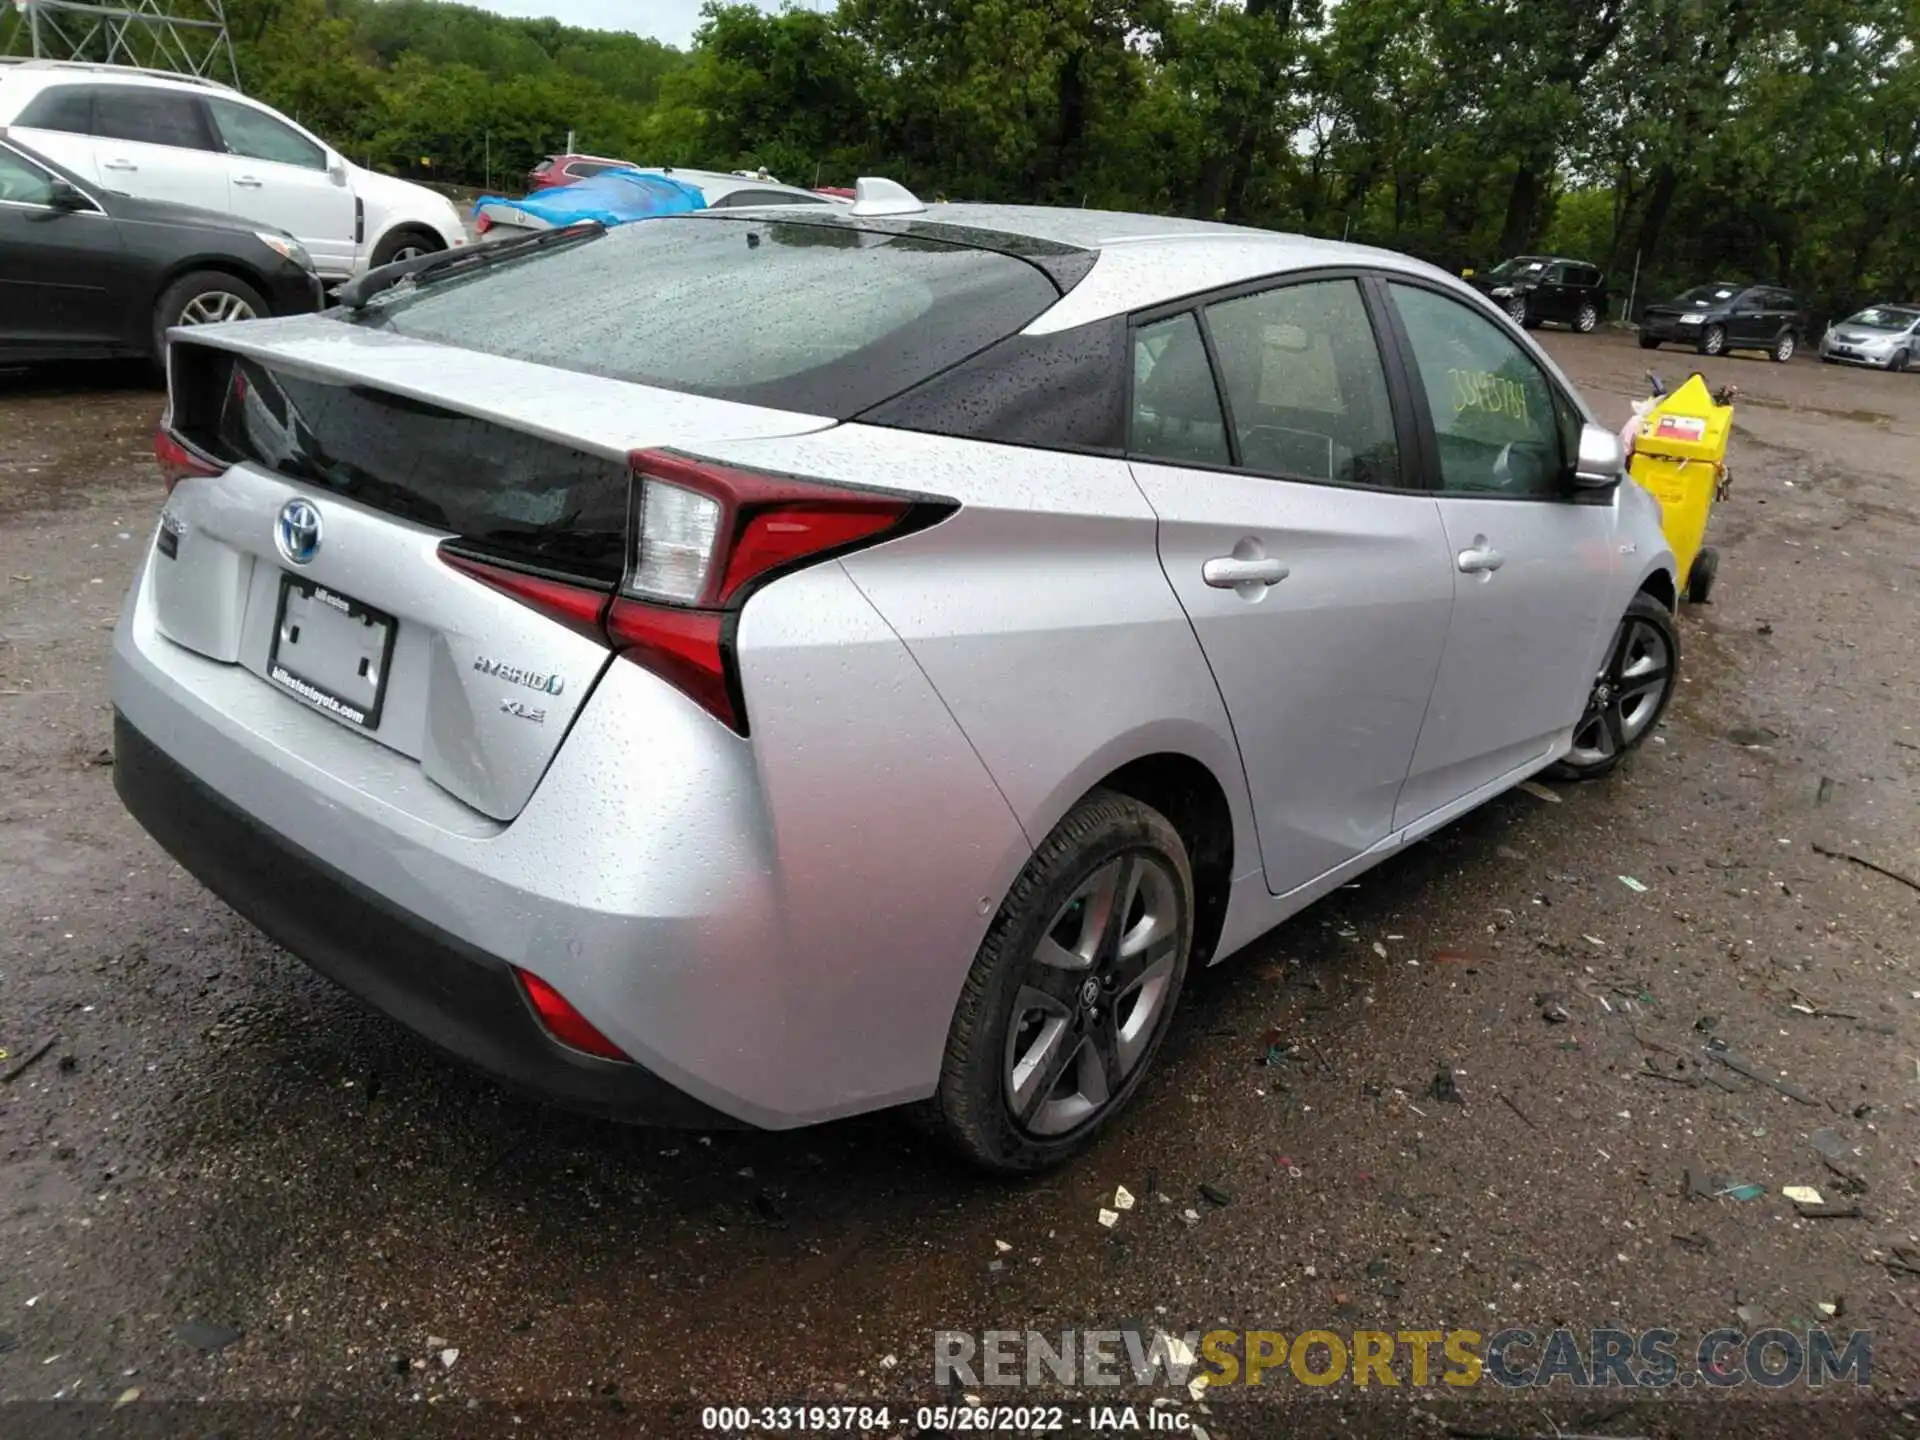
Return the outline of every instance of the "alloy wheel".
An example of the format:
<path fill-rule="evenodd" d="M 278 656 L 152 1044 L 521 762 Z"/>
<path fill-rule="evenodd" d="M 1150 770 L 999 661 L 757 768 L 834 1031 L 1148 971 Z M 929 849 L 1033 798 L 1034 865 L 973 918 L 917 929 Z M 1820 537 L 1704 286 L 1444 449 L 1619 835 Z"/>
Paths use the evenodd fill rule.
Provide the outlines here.
<path fill-rule="evenodd" d="M 176 322 L 184 327 L 253 319 L 257 313 L 248 301 L 230 292 L 222 291 L 209 291 L 193 296 L 182 309 Z"/>
<path fill-rule="evenodd" d="M 388 264 L 412 260 L 433 252 L 423 245 L 415 243 L 411 243 L 402 245 L 395 249 Z"/>
<path fill-rule="evenodd" d="M 1598 320 L 1597 311 L 1592 304 L 1583 304 L 1579 309 L 1576 319 L 1576 328 L 1581 333 L 1591 333 L 1597 326 Z"/>
<path fill-rule="evenodd" d="M 1776 361 L 1785 363 L 1791 360 L 1795 352 L 1795 342 L 1792 334 L 1781 336 L 1776 345 L 1774 353 Z"/>
<path fill-rule="evenodd" d="M 1054 920 L 1024 968 L 1008 1026 L 1003 1063 L 1003 1092 L 1010 1116 L 1027 1134 L 1049 1137 L 1063 1135 L 1095 1119 L 1126 1086 L 1170 1010 L 1183 926 L 1179 885 L 1163 860 L 1150 853 L 1132 850 L 1104 862 L 1085 879 Z"/>
<path fill-rule="evenodd" d="M 1528 303 L 1524 296 L 1515 296 L 1508 300 L 1505 308 L 1511 319 L 1517 324 L 1524 324 L 1528 314 Z"/>
<path fill-rule="evenodd" d="M 1575 766 L 1588 767 L 1606 763 L 1635 743 L 1659 713 L 1674 673 L 1673 654 L 1666 638 L 1653 624 L 1629 614 L 1619 627 L 1605 667 L 1596 678 L 1585 712 L 1576 729 L 1567 759 Z"/>
<path fill-rule="evenodd" d="M 1720 326 L 1712 326 L 1705 333 L 1702 344 L 1703 352 L 1710 356 L 1718 356 L 1725 347 L 1725 332 Z"/>

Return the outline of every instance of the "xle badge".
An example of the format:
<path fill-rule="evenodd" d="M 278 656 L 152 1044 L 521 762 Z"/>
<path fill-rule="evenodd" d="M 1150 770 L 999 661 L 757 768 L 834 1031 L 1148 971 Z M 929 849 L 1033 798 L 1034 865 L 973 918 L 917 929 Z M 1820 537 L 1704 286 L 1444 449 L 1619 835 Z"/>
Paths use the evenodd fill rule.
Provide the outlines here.
<path fill-rule="evenodd" d="M 527 705 L 520 701 L 512 699 L 501 700 L 500 711 L 534 723 L 544 723 L 545 709 Z"/>

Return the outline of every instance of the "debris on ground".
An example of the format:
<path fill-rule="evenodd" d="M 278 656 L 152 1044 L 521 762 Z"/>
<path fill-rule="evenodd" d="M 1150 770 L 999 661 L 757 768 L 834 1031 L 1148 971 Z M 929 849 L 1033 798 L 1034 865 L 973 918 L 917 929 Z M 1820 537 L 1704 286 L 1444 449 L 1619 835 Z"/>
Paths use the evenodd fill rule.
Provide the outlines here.
<path fill-rule="evenodd" d="M 1119 1219 L 1119 1212 L 1101 1206 L 1098 1212 L 1098 1223 L 1103 1227 L 1111 1229 L 1116 1225 Z"/>
<path fill-rule="evenodd" d="M 1545 786 L 1534 781 L 1526 781 L 1517 786 L 1520 790 L 1541 801 L 1553 804 L 1561 804 L 1561 797 Z"/>
<path fill-rule="evenodd" d="M 1000 1254 L 1010 1253 L 1013 1247 L 1010 1243 L 999 1239 L 994 1240 L 995 1251 Z"/>
<path fill-rule="evenodd" d="M 1644 883 L 1634 877 L 1622 874 L 1617 877 L 1623 886 L 1636 893 L 1646 893 L 1648 888 Z"/>
<path fill-rule="evenodd" d="M 1183 1209 L 1180 1217 L 1184 1223 L 1191 1225 L 1196 1224 L 1201 1218 L 1197 1210 L 1190 1207 Z"/>
<path fill-rule="evenodd" d="M 1843 1219 L 1853 1219 L 1864 1220 L 1868 1217 L 1863 1207 L 1856 1203 L 1845 1206 L 1828 1205 L 1799 1207 L 1796 1211 L 1798 1218 L 1810 1220 Z"/>
<path fill-rule="evenodd" d="M 1123 1186 L 1117 1186 L 1112 1204 L 1115 1211 L 1124 1211 L 1132 1209 L 1136 1202 L 1134 1195 Z"/>
<path fill-rule="evenodd" d="M 1229 1192 L 1215 1185 L 1208 1183 L 1203 1183 L 1198 1186 L 1198 1191 L 1201 1196 L 1212 1204 L 1219 1207 L 1226 1207 L 1232 1203 L 1232 1197 Z"/>
<path fill-rule="evenodd" d="M 1450 1065 L 1442 1065 L 1428 1087 L 1428 1095 L 1433 1101 L 1455 1104 L 1464 1104 L 1464 1097 L 1458 1087 L 1454 1071 Z"/>
<path fill-rule="evenodd" d="M 1784 1186 L 1781 1192 L 1786 1199 L 1798 1205 L 1821 1206 L 1825 1204 L 1824 1198 L 1818 1190 L 1811 1186 Z"/>
<path fill-rule="evenodd" d="M 241 1339 L 243 1332 L 230 1327 L 199 1321 L 189 1321 L 179 1327 L 175 1334 L 180 1341 L 192 1348 L 205 1351 L 216 1351 L 226 1348 Z"/>
<path fill-rule="evenodd" d="M 1843 859 L 1902 884 L 1913 890 L 1920 891 L 1920 880 L 1847 850 L 1829 847 L 1815 840 L 1811 847 L 1816 853 L 1832 858 Z"/>
<path fill-rule="evenodd" d="M 1769 1086 L 1782 1094 L 1803 1104 L 1816 1107 L 1820 1102 L 1807 1091 L 1793 1083 L 1769 1074 L 1760 1066 L 1731 1050 L 1710 1048 L 1703 1052 L 1710 1059 L 1748 1078 Z"/>
<path fill-rule="evenodd" d="M 1765 1187 L 1756 1183 L 1747 1182 L 1733 1185 L 1725 1188 L 1720 1193 L 1739 1201 L 1750 1201 L 1758 1198 L 1766 1193 Z"/>
<path fill-rule="evenodd" d="M 51 1035 L 27 1052 L 16 1062 L 0 1074 L 0 1085 L 10 1084 L 22 1075 L 51 1049 L 57 1037 Z"/>
<path fill-rule="evenodd" d="M 453 1367 L 461 1352 L 455 1347 L 442 1348 L 438 1353 L 438 1358 L 443 1368 L 449 1370 Z"/>

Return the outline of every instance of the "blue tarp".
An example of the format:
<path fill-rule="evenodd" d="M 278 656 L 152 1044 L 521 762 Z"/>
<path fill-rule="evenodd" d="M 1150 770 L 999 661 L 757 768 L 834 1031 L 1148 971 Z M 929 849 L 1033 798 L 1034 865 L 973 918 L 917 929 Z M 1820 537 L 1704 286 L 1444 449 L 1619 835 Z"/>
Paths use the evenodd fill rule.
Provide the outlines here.
<path fill-rule="evenodd" d="M 698 188 L 667 176 L 629 171 L 609 171 L 573 184 L 542 190 L 520 200 L 484 195 L 475 203 L 475 213 L 489 203 L 507 205 L 557 226 L 594 219 L 609 226 L 662 215 L 684 213 L 705 208 L 704 194 Z"/>

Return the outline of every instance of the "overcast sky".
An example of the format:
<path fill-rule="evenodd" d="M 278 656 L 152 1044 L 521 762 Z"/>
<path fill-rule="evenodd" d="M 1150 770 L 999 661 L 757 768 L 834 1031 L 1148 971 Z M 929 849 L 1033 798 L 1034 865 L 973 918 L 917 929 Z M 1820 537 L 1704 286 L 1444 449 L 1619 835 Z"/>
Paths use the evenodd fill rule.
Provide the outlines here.
<path fill-rule="evenodd" d="M 551 16 L 571 25 L 608 30 L 631 30 L 682 48 L 688 45 L 699 22 L 702 0 L 470 0 L 481 7 L 502 14 L 521 17 Z M 833 8 L 834 0 L 794 0 L 798 8 L 825 10 Z M 771 11 L 783 8 L 779 0 L 753 0 L 760 8 Z"/>

